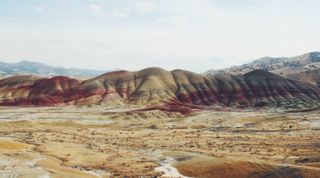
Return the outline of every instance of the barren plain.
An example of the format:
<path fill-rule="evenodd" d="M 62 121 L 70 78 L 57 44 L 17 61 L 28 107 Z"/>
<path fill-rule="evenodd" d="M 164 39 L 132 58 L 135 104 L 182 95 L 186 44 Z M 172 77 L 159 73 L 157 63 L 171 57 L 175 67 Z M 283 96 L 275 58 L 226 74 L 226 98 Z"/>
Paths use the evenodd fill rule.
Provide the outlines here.
<path fill-rule="evenodd" d="M 236 111 L 219 111 L 205 110 L 186 115 L 174 112 L 166 112 L 157 110 L 139 111 L 134 106 L 121 105 L 110 107 L 101 106 L 85 107 L 35 107 L 25 108 L 0 107 L 0 177 L 98 177 L 216 177 L 220 178 L 265 177 L 320 177 L 320 111 L 292 113 L 279 111 L 240 110 Z"/>

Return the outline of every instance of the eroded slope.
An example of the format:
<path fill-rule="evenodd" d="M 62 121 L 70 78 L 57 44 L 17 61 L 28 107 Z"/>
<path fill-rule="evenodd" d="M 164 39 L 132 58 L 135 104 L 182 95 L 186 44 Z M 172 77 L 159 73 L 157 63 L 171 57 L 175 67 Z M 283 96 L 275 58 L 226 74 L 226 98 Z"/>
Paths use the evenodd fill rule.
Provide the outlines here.
<path fill-rule="evenodd" d="M 160 68 L 148 68 L 137 72 L 119 71 L 105 74 L 88 80 L 82 81 L 62 76 L 51 78 L 41 78 L 30 76 L 11 77 L 0 81 L 1 105 L 30 105 L 42 106 L 67 105 L 73 104 L 78 105 L 113 104 L 123 104 L 128 103 L 142 105 L 159 105 L 163 104 L 176 106 L 187 105 L 191 107 L 196 106 L 217 106 L 240 107 L 254 107 L 269 106 L 278 107 L 283 106 L 292 108 L 309 107 L 317 107 L 320 96 L 320 89 L 316 86 L 281 77 L 261 70 L 257 70 L 243 75 L 218 75 L 210 77 L 182 70 L 167 71 Z"/>

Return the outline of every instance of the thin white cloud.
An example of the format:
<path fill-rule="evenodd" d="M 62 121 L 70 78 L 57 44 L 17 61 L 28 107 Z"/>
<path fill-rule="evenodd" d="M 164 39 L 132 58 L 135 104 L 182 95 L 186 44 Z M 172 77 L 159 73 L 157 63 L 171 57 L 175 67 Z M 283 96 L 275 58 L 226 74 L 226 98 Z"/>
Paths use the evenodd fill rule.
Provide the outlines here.
<path fill-rule="evenodd" d="M 171 25 L 180 25 L 184 24 L 188 22 L 188 19 L 184 16 L 168 16 L 170 17 L 165 17 L 158 20 L 158 22 Z"/>
<path fill-rule="evenodd" d="M 92 4 L 89 6 L 89 10 L 90 10 L 96 14 L 101 15 L 103 15 L 105 13 L 103 9 L 100 5 L 96 4 Z"/>
<path fill-rule="evenodd" d="M 129 16 L 129 12 L 122 10 L 115 9 L 110 11 L 109 10 L 108 14 L 113 17 L 121 18 L 128 17 Z"/>
<path fill-rule="evenodd" d="M 155 11 L 156 7 L 155 3 L 151 2 L 138 2 L 140 3 L 131 4 L 125 7 L 115 8 L 112 9 L 107 12 L 107 14 L 113 17 L 119 18 L 130 17 L 128 16 L 139 15 L 146 15 L 151 13 Z"/>
<path fill-rule="evenodd" d="M 133 8 L 133 11 L 138 14 L 143 15 L 148 14 L 154 12 L 156 8 L 156 4 L 152 2 L 141 2 L 136 4 L 135 4 Z"/>
<path fill-rule="evenodd" d="M 41 13 L 45 12 L 46 9 L 42 6 L 35 6 L 34 5 L 33 10 L 39 13 Z"/>

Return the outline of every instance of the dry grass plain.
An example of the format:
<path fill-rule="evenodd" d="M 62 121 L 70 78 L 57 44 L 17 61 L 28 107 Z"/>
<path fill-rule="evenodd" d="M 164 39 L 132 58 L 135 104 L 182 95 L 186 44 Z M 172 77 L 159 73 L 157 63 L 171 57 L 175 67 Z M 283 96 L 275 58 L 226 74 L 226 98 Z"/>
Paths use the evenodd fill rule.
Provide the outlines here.
<path fill-rule="evenodd" d="M 213 177 L 221 178 L 264 177 L 284 177 L 293 178 L 300 177 L 313 178 L 320 177 L 320 112 L 316 111 L 301 113 L 254 111 L 222 112 L 206 110 L 187 116 L 176 113 L 172 113 L 154 110 L 150 111 L 128 112 L 134 109 L 127 106 L 109 107 L 96 106 L 92 107 L 21 108 L 0 107 L 0 177 L 39 177 L 43 178 L 78 177 Z"/>

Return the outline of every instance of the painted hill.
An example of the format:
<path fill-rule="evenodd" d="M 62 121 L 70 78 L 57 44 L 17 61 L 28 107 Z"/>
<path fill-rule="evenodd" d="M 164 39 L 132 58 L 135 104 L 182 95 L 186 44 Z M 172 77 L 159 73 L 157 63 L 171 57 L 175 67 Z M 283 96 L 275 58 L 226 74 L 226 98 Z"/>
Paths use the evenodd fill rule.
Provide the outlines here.
<path fill-rule="evenodd" d="M 68 69 L 61 67 L 55 67 L 47 65 L 41 63 L 26 61 L 20 61 L 22 62 L 14 63 L 8 63 L 0 62 L 0 75 L 3 76 L 25 75 L 36 75 L 49 77 L 62 75 L 66 76 L 79 78 L 88 77 L 92 77 L 97 76 L 102 74 L 104 72 L 100 71 L 83 69 L 75 69 L 77 68 Z"/>
<path fill-rule="evenodd" d="M 107 73 L 91 79 L 83 81 L 61 76 L 50 78 L 42 78 L 31 76 L 18 76 L 0 80 L 0 105 L 23 106 L 45 106 L 68 105 L 122 104 L 126 103 L 152 106 L 156 106 L 164 105 L 172 107 L 183 106 L 212 106 L 245 107 L 260 107 L 264 106 L 273 107 L 299 108 L 310 107 L 317 107 L 320 99 L 320 89 L 316 86 L 289 79 L 261 70 L 257 70 L 241 75 L 217 75 L 213 77 L 198 74 L 183 70 L 166 71 L 160 68 L 148 68 L 137 72 L 121 71 Z"/>
<path fill-rule="evenodd" d="M 276 74 L 286 77 L 307 82 L 309 81 L 315 84 L 315 80 L 320 79 L 320 77 L 314 75 L 318 72 L 310 72 L 312 71 L 320 69 L 320 52 L 313 52 L 294 57 L 276 57 L 278 58 L 270 57 L 265 57 L 254 61 L 250 63 L 239 66 L 235 66 L 230 68 L 219 70 L 211 70 L 206 72 L 205 74 L 210 75 L 214 75 L 220 73 L 224 73 L 236 75 L 240 74 L 244 74 L 250 72 L 254 70 L 264 70 Z M 312 76 L 307 73 L 313 73 Z M 308 79 L 306 81 L 303 79 Z"/>

